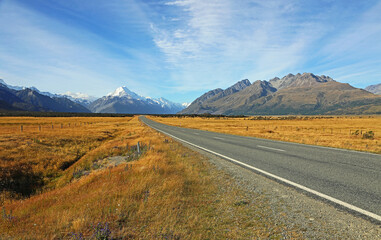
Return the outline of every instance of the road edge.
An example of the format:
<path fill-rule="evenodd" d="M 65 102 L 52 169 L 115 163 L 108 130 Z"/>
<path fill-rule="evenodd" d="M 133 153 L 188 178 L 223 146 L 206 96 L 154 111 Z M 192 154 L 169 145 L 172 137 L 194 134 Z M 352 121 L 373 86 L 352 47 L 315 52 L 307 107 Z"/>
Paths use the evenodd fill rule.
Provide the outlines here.
<path fill-rule="evenodd" d="M 291 181 L 268 172 L 241 162 L 237 160 L 216 152 L 189 142 L 187 141 L 172 135 L 164 131 L 158 129 L 154 127 L 143 121 L 142 122 L 151 128 L 168 136 L 177 140 L 185 143 L 202 150 L 213 154 L 229 161 L 267 177 L 277 181 L 281 183 L 302 191 L 325 201 L 337 207 L 343 208 L 347 210 L 352 213 L 355 213 L 370 221 L 375 223 L 381 225 L 381 216 L 340 200 L 314 190 L 297 183 Z"/>

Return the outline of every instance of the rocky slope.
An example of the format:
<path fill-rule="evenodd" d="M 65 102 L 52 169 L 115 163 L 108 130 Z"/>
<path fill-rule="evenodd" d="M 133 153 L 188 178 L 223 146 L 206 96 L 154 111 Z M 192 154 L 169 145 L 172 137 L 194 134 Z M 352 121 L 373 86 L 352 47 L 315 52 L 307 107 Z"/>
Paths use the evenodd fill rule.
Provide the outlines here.
<path fill-rule="evenodd" d="M 54 112 L 90 112 L 87 108 L 66 98 L 62 97 L 51 97 L 41 94 L 37 91 L 29 88 L 25 88 L 20 90 L 10 89 L 5 84 L 0 83 L 0 111 L 31 111 Z"/>
<path fill-rule="evenodd" d="M 381 82 L 380 84 L 372 85 L 369 86 L 364 89 L 367 90 L 369 92 L 379 95 L 381 95 Z"/>
<path fill-rule="evenodd" d="M 220 97 L 225 90 L 219 89 L 217 94 L 212 95 L 216 90 L 207 93 L 197 99 L 187 108 L 182 111 L 181 114 L 199 114 L 204 113 L 234 115 L 268 115 L 291 114 L 381 114 L 381 97 L 364 90 L 352 87 L 348 84 L 338 82 L 327 76 L 318 76 L 311 73 L 295 74 L 297 75 L 289 74 L 282 78 L 275 78 L 268 81 L 257 81 L 249 86 L 227 95 Z"/>

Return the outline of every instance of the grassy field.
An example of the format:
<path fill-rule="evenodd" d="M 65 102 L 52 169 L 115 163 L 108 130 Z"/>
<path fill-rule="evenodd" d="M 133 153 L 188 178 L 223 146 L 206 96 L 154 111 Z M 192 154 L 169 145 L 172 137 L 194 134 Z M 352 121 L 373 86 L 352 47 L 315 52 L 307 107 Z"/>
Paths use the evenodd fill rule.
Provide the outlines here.
<path fill-rule="evenodd" d="M 171 117 L 167 118 L 150 116 L 152 120 L 171 125 L 231 134 L 256 137 L 315 145 L 325 146 L 371 152 L 376 153 L 381 153 L 381 116 L 338 116 L 334 117 L 328 116 L 306 116 L 292 117 L 288 116 L 280 117 L 258 117 L 236 118 L 226 118 L 220 117 L 216 118 L 188 117 Z"/>
<path fill-rule="evenodd" d="M 249 199 L 234 183 L 230 177 L 212 167 L 205 158 L 143 125 L 135 118 L 0 118 L 1 136 L 1 172 L 20 168 L 18 175 L 11 176 L 14 182 L 23 177 L 25 173 L 42 177 L 42 181 L 38 187 L 34 187 L 28 192 L 17 193 L 27 181 L 12 185 L 7 175 L 1 177 L 8 189 L 2 186 L 3 196 L 0 224 L 1 239 L 106 239 L 157 239 L 222 239 L 295 238 L 299 237 L 297 226 L 290 229 L 275 220 L 269 201 L 266 197 L 258 195 Z M 126 161 L 112 163 L 110 156 L 122 156 Z M 136 149 L 139 141 L 140 155 Z"/>
<path fill-rule="evenodd" d="M 119 134 L 126 134 L 124 130 L 131 118 L 44 118 L 22 117 L 2 117 L 0 120 L 0 187 L 2 187 L 0 198 L 0 203 L 9 198 L 21 198 L 42 190 L 47 187 L 54 187 L 56 182 L 51 180 L 58 180 L 65 170 L 82 158 L 99 157 L 96 155 L 109 154 L 119 154 L 126 149 L 112 149 L 113 152 L 106 150 L 102 152 L 99 147 L 106 142 L 117 137 Z"/>

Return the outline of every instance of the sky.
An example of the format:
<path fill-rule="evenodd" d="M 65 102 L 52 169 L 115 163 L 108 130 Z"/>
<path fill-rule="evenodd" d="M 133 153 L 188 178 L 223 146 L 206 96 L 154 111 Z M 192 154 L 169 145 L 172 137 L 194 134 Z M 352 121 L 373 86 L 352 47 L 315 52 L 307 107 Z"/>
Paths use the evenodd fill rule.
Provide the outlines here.
<path fill-rule="evenodd" d="M 363 88 L 369 85 L 381 83 L 381 0 L 180 0 L 0 0 L 0 78 L 11 85 L 36 87 L 40 90 L 54 93 L 79 92 L 98 97 L 104 96 L 122 85 L 143 96 L 162 97 L 175 102 L 191 102 L 205 92 L 217 88 L 226 88 L 243 79 L 248 79 L 252 82 L 298 73 L 311 72 L 318 75 L 327 75 L 340 82 L 348 83 L 353 86 Z"/>

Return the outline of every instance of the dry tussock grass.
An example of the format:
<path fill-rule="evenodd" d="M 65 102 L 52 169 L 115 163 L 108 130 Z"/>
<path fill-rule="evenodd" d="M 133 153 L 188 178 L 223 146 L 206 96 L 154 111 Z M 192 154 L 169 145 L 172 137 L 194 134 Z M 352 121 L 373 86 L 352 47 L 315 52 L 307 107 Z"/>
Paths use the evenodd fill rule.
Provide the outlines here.
<path fill-rule="evenodd" d="M 42 187 L 48 185 L 49 188 L 54 187 L 51 181 L 60 177 L 67 168 L 88 154 L 93 154 L 93 149 L 98 149 L 97 152 L 101 152 L 99 147 L 106 142 L 118 136 L 125 128 L 131 118 L 44 118 L 22 117 L 1 117 L 0 122 L 0 203 L 10 198 L 18 198 L 27 196 L 37 191 L 41 191 Z"/>
<path fill-rule="evenodd" d="M 212 131 L 224 133 L 286 141 L 308 144 L 348 149 L 378 153 L 381 153 L 381 116 L 338 116 L 336 117 L 312 116 L 310 117 L 297 117 L 293 118 L 281 117 L 268 117 L 264 119 L 259 117 L 243 118 L 206 118 L 198 117 L 194 118 L 188 117 L 170 118 L 154 117 L 150 117 L 152 120 L 171 125 Z M 367 139 L 364 135 L 370 131 L 375 135 Z"/>
<path fill-rule="evenodd" d="M 274 222 L 268 200 L 261 196 L 250 199 L 232 183 L 232 179 L 211 167 L 205 158 L 170 140 L 165 142 L 165 137 L 140 123 L 136 117 L 126 124 L 120 134 L 105 143 L 104 150 L 112 146 L 135 145 L 138 141 L 150 146 L 138 160 L 122 164 L 116 167 L 94 171 L 73 181 L 66 179 L 61 181 L 68 183 L 57 188 L 31 197 L 27 199 L 8 202 L 3 206 L 6 214 L 0 217 L 0 228 L 3 238 L 42 239 L 70 239 L 73 233 L 81 234 L 88 239 L 94 232 L 93 226 L 99 223 L 109 223 L 112 237 L 119 239 L 227 239 L 280 238 L 285 234 L 289 237 L 298 237 L 297 231 L 287 229 L 281 224 Z M 91 151 L 92 157 L 83 157 L 63 173 L 61 179 L 69 178 L 71 169 L 85 169 L 103 150 L 95 150 Z"/>

